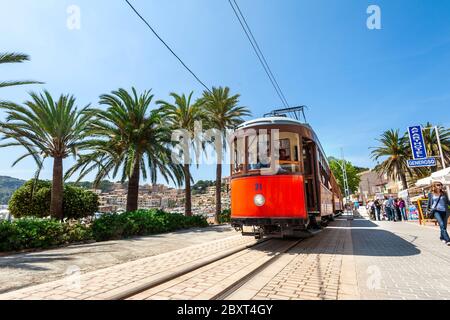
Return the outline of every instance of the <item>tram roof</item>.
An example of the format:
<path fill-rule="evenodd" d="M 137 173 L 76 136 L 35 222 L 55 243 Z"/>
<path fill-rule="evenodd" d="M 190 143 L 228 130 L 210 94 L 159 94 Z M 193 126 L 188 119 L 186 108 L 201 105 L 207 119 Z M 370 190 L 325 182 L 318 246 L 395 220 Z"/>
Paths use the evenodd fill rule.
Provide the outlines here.
<path fill-rule="evenodd" d="M 295 124 L 303 126 L 310 126 L 307 124 L 294 119 L 285 117 L 266 117 L 264 118 L 260 118 L 252 120 L 245 122 L 238 126 L 238 129 L 256 126 L 260 125 L 281 124 L 286 124 L 290 125 Z"/>
<path fill-rule="evenodd" d="M 266 125 L 279 125 L 283 124 L 288 125 L 295 125 L 302 126 L 307 128 L 311 131 L 318 146 L 321 151 L 328 166 L 329 164 L 327 157 L 321 144 L 315 132 L 309 124 L 291 118 L 285 117 L 263 117 L 265 118 L 260 118 L 248 121 L 241 124 L 237 127 L 238 131 L 240 129 L 250 128 L 255 126 Z"/>

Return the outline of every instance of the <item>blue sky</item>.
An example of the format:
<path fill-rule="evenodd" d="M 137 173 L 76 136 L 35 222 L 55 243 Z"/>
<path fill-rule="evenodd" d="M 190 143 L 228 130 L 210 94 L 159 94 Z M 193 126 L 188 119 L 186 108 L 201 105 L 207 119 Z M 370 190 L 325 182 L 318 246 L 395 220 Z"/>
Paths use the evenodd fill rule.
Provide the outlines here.
<path fill-rule="evenodd" d="M 406 130 L 406 126 L 429 121 L 449 127 L 450 83 L 450 2 L 446 0 L 346 0 L 238 0 L 240 5 L 286 96 L 291 105 L 308 105 L 307 118 L 318 134 L 328 156 L 339 156 L 341 146 L 345 151 L 346 157 L 356 165 L 372 167 L 369 147 L 377 145 L 375 138 L 386 129 L 395 128 Z M 70 0 L 0 0 L 0 51 L 18 51 L 30 54 L 32 61 L 19 65 L 3 65 L 0 69 L 0 80 L 33 79 L 44 81 L 45 85 L 1 89 L 0 98 L 21 102 L 27 100 L 27 91 L 47 88 L 52 94 L 71 93 L 75 95 L 80 106 L 97 103 L 99 95 L 121 87 L 128 88 L 134 86 L 141 90 L 152 88 L 157 99 L 166 99 L 169 92 L 188 92 L 193 90 L 198 97 L 203 89 L 137 18 L 123 0 Z M 201 79 L 209 86 L 225 85 L 241 95 L 241 104 L 249 107 L 256 118 L 281 104 L 241 29 L 227 0 L 133 0 L 133 4 Z M 0 174 L 27 179 L 32 177 L 36 167 L 30 159 L 11 169 L 11 163 L 24 152 L 19 148 L 0 149 Z M 367 8 L 371 3 L 381 7 L 382 30 L 369 30 L 366 26 Z M 69 30 L 66 25 L 68 6 L 75 4 L 81 9 L 81 30 Z M 202 166 L 193 170 L 194 179 L 214 179 L 214 166 Z M 42 177 L 51 178 L 51 162 L 47 162 Z M 64 163 L 67 168 L 74 162 L 68 158 Z"/>

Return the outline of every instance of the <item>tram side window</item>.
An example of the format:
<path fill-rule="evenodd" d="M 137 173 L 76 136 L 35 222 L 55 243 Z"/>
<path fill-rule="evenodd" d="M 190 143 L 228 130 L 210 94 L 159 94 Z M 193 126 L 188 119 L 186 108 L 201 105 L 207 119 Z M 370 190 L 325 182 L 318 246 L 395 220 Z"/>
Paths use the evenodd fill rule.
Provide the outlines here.
<path fill-rule="evenodd" d="M 313 174 L 312 155 L 312 144 L 307 141 L 309 140 L 304 139 L 303 144 L 303 149 L 302 151 L 303 155 L 304 169 L 304 173 L 305 175 L 309 175 Z"/>
<path fill-rule="evenodd" d="M 245 158 L 245 142 L 244 137 L 239 137 L 234 140 L 232 144 L 232 154 L 233 172 L 234 174 L 238 174 L 243 172 L 244 170 Z"/>
<path fill-rule="evenodd" d="M 325 159 L 321 152 L 318 152 L 319 163 L 320 169 L 321 181 L 323 185 L 330 189 L 330 174 L 328 169 L 327 171 L 327 167 Z"/>

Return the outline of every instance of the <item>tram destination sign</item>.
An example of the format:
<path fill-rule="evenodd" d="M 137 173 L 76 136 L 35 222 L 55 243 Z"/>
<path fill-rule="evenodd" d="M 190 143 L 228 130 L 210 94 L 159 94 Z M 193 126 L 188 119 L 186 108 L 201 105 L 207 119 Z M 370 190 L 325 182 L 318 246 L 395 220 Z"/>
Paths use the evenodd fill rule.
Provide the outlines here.
<path fill-rule="evenodd" d="M 412 126 L 408 128 L 409 137 L 410 139 L 413 158 L 415 160 L 422 159 L 426 159 L 428 158 L 424 140 L 423 136 L 422 127 L 420 126 Z"/>
<path fill-rule="evenodd" d="M 426 158 L 424 159 L 420 159 L 408 160 L 408 167 L 412 168 L 421 167 L 433 167 L 437 165 L 436 159 L 434 158 Z"/>

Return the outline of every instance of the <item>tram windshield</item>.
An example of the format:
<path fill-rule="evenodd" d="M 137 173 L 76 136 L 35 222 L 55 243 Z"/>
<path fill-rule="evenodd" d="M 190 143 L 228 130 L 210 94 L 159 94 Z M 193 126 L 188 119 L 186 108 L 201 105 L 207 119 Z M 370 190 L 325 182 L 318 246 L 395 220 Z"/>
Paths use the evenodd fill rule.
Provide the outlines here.
<path fill-rule="evenodd" d="M 290 132 L 279 132 L 273 135 L 267 133 L 266 130 L 261 130 L 258 134 L 236 137 L 232 143 L 232 174 L 286 174 L 299 173 L 301 170 L 301 165 L 300 152 L 301 148 L 299 134 Z"/>

